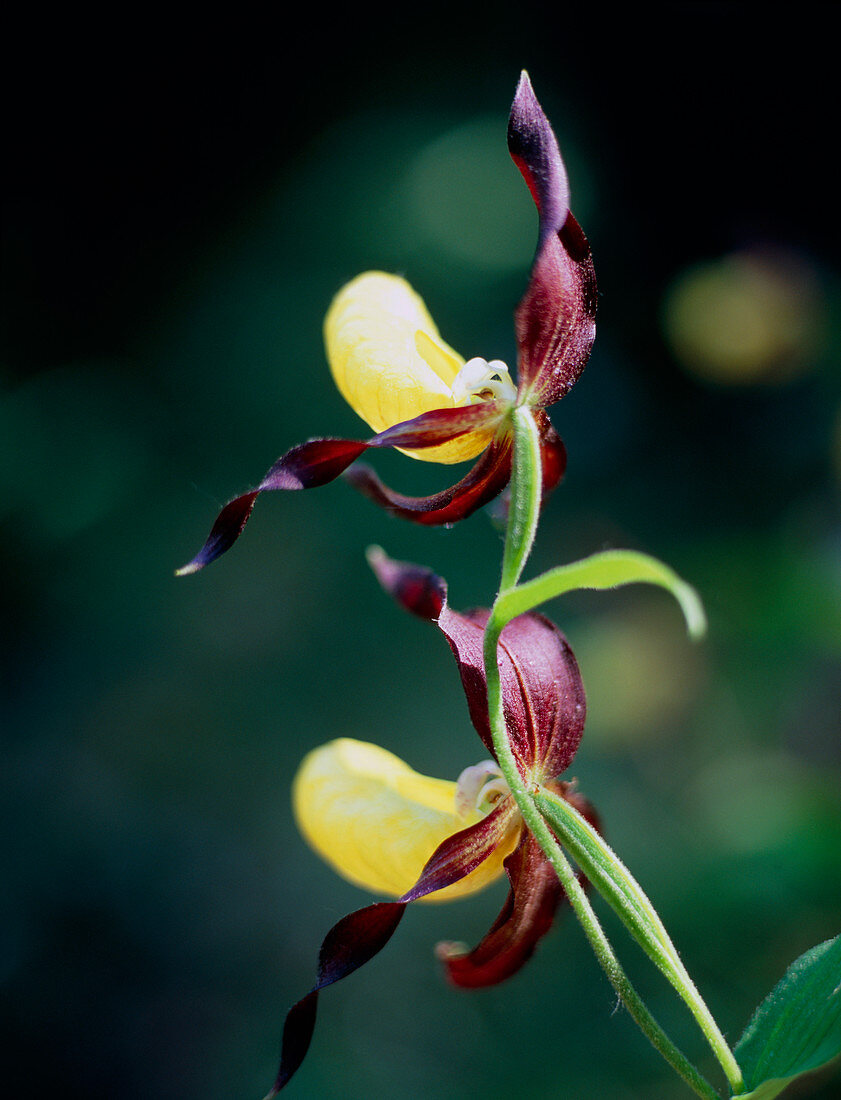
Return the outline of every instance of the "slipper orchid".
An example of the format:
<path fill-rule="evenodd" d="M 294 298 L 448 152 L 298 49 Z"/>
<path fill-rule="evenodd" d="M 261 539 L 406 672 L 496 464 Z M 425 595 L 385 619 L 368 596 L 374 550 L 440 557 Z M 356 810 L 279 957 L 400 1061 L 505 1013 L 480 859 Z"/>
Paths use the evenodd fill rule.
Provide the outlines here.
<path fill-rule="evenodd" d="M 343 739 L 318 748 L 306 757 L 295 780 L 293 798 L 298 825 L 315 850 L 351 882 L 397 900 L 372 904 L 346 916 L 328 932 L 320 951 L 316 985 L 288 1013 L 284 1028 L 280 1069 L 270 1097 L 282 1089 L 303 1061 L 313 1034 L 319 992 L 362 966 L 385 946 L 412 900 L 448 900 L 472 894 L 506 872 L 511 888 L 502 910 L 483 941 L 472 950 L 458 944 L 440 944 L 437 951 L 451 982 L 466 989 L 493 985 L 513 975 L 531 956 L 550 926 L 565 892 L 519 812 L 494 760 L 466 768 L 456 784 L 419 775 L 396 757 L 374 745 Z M 541 615 L 529 612 L 511 621 L 500 636 L 499 661 L 507 734 L 522 778 L 555 791 L 598 827 L 593 807 L 568 783 L 556 779 L 570 765 L 582 736 L 585 714 L 584 690 L 574 656 L 559 629 Z M 474 726 L 489 752 L 493 752 L 487 712 L 487 688 L 481 651 L 487 611 L 456 612 L 447 607 L 445 582 L 426 569 L 388 559 L 382 552 L 373 552 L 370 561 L 383 587 L 411 612 L 438 625 L 454 653 Z"/>
<path fill-rule="evenodd" d="M 596 285 L 589 244 L 569 209 L 567 176 L 553 132 L 524 71 L 517 88 L 508 123 L 508 148 L 530 190 L 539 214 L 538 244 L 527 290 L 515 313 L 519 379 L 516 389 L 503 362 L 473 358 L 465 362 L 440 336 L 422 301 L 403 279 L 380 272 L 367 272 L 344 287 L 332 303 L 325 322 L 326 351 L 334 379 L 346 400 L 378 434 L 366 440 L 316 439 L 295 447 L 277 460 L 257 487 L 235 498 L 223 508 L 200 552 L 178 574 L 195 573 L 225 552 L 241 534 L 261 491 L 313 488 L 332 481 L 342 473 L 363 493 L 395 514 L 425 525 L 449 524 L 468 516 L 503 490 L 512 476 L 511 411 L 516 405 L 529 407 L 540 431 L 544 494 L 560 481 L 566 466 L 566 451 L 544 410 L 567 394 L 586 364 L 595 334 Z M 479 457 L 472 469 L 452 487 L 428 497 L 409 497 L 390 490 L 365 465 L 348 469 L 367 449 L 393 447 L 422 460 L 451 463 Z"/>

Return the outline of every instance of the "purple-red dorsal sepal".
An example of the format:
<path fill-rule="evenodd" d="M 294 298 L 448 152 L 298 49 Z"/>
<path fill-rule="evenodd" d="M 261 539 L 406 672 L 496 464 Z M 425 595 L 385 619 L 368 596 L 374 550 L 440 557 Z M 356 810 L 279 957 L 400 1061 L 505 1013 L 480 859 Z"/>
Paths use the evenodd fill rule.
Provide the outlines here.
<path fill-rule="evenodd" d="M 511 107 L 507 132 L 509 152 L 525 179 L 539 213 L 541 239 L 551 233 L 557 233 L 565 223 L 569 209 L 569 188 L 567 174 L 554 133 L 534 93 L 528 74 L 523 70 Z"/>
<path fill-rule="evenodd" d="M 569 210 L 569 190 L 567 176 L 554 133 L 532 89 L 527 73 L 523 73 L 512 105 L 508 130 L 508 149 L 526 181 L 539 212 L 538 244 L 528 287 L 514 317 L 518 344 L 519 397 L 536 406 L 545 408 L 561 399 L 576 381 L 588 359 L 595 335 L 596 287 L 593 262 L 586 238 Z"/>
<path fill-rule="evenodd" d="M 565 771 L 575 755 L 582 736 L 585 716 L 585 695 L 576 660 L 564 636 L 549 620 L 538 614 L 528 613 L 513 619 L 502 632 L 498 650 L 498 663 L 507 736 L 521 772 L 526 779 L 536 778 L 550 779 Z M 474 727 L 488 748 L 493 752 L 493 743 L 488 720 L 487 693 L 483 654 L 484 630 L 489 613 L 483 609 L 460 614 L 446 607 L 437 620 L 456 658 Z"/>
<path fill-rule="evenodd" d="M 588 360 L 595 337 L 595 319 L 597 296 L 594 268 L 588 243 L 571 213 L 559 234 L 546 237 L 535 259 L 526 292 L 515 313 L 515 326 L 518 348 L 519 394 L 531 403 L 541 407 L 550 406 L 564 397 L 577 380 Z"/>
<path fill-rule="evenodd" d="M 586 706 L 584 688 L 574 654 L 559 629 L 541 614 L 527 613 L 512 620 L 502 632 L 499 647 L 499 665 L 504 714 L 509 741 L 523 776 L 550 780 L 561 774 L 571 763 L 583 734 Z M 483 656 L 484 630 L 490 612 L 481 609 L 463 613 L 453 611 L 446 602 L 446 582 L 431 571 L 409 563 L 392 561 L 379 551 L 369 559 L 382 586 L 409 611 L 422 618 L 436 622 L 448 640 L 457 662 L 473 724 L 488 750 L 494 751 L 487 710 L 487 686 Z"/>

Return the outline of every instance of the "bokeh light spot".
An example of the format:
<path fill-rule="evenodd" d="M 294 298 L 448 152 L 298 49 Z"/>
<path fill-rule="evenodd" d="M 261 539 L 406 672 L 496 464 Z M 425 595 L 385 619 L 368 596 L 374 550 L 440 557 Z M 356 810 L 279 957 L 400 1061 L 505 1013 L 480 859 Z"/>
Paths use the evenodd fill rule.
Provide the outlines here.
<path fill-rule="evenodd" d="M 498 117 L 476 118 L 451 130 L 425 147 L 410 164 L 406 183 L 410 206 L 420 229 L 434 245 L 454 258 L 475 267 L 503 271 L 526 267 L 530 261 L 536 239 L 537 221 L 533 206 L 521 179 L 506 153 L 504 129 Z"/>
<path fill-rule="evenodd" d="M 786 381 L 807 371 L 814 363 L 824 343 L 827 310 L 818 275 L 808 258 L 794 251 L 755 248 L 727 255 L 715 260 L 691 267 L 678 276 L 665 297 L 663 322 L 666 338 L 678 360 L 692 373 L 704 379 L 725 384 L 745 384 Z"/>

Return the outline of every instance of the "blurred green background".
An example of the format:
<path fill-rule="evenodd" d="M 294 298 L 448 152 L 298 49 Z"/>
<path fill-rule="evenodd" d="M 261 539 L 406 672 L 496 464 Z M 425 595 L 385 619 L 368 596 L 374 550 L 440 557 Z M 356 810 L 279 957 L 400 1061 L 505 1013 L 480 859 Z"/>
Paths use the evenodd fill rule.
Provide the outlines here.
<path fill-rule="evenodd" d="M 588 730 L 572 771 L 603 816 L 608 837 L 651 896 L 722 1027 L 735 1042 L 754 1007 L 798 953 L 839 931 L 841 642 L 839 251 L 833 132 L 831 6 L 800 5 L 797 21 L 769 23 L 750 5 L 646 5 L 619 16 L 525 5 L 298 15 L 282 34 L 233 10 L 219 23 L 125 9 L 106 18 L 74 8 L 66 23 L 15 17 L 8 39 L 0 488 L 3 578 L 2 947 L 4 1074 L 20 1096 L 181 1100 L 261 1097 L 273 1080 L 284 1011 L 311 986 L 320 938 L 342 914 L 370 900 L 319 863 L 296 834 L 289 805 L 289 780 L 306 750 L 337 735 L 377 741 L 426 773 L 452 778 L 482 756 L 445 643 L 382 596 L 362 556 L 370 542 L 445 574 L 455 607 L 489 603 L 499 574 L 500 536 L 483 513 L 449 532 L 402 525 L 339 483 L 312 493 L 262 498 L 246 535 L 228 557 L 196 578 L 172 578 L 201 543 L 220 503 L 256 481 L 279 453 L 309 436 L 366 432 L 329 383 L 320 326 L 332 293 L 369 266 L 404 273 L 424 297 L 445 338 L 465 354 L 514 360 L 512 310 L 524 288 L 536 233 L 534 209 L 505 149 L 505 119 L 520 69 L 526 66 L 559 138 L 571 176 L 574 210 L 593 244 L 600 287 L 599 338 L 585 375 L 552 417 L 570 452 L 568 476 L 547 507 L 530 570 L 616 545 L 664 558 L 700 590 L 710 615 L 709 639 L 693 647 L 669 598 L 653 589 L 571 597 L 549 609 L 577 651 L 589 697 Z M 447 988 L 432 956 L 438 939 L 477 941 L 503 903 L 504 887 L 453 906 L 413 908 L 382 957 L 324 996 L 311 1054 L 288 1095 L 332 1100 L 367 1097 L 666 1098 L 688 1095 L 626 1018 L 568 914 L 516 979 L 477 994 Z M 658 1017 L 712 1076 L 716 1073 L 686 1012 L 607 914 L 622 959 Z M 377 469 L 405 492 L 442 488 L 453 470 L 378 454 Z M 837 1096 L 826 1073 L 795 1094 Z"/>

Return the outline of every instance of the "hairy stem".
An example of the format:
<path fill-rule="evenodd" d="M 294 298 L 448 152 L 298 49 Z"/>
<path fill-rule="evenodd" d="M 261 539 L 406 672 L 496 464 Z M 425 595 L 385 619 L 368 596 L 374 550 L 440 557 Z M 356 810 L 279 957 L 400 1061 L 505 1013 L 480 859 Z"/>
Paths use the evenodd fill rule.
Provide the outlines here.
<path fill-rule="evenodd" d="M 709 1100 L 716 1100 L 718 1095 L 712 1086 L 672 1042 L 651 1014 L 633 987 L 619 962 L 577 877 L 556 838 L 538 809 L 532 792 L 526 787 L 513 754 L 506 732 L 498 662 L 498 643 L 503 629 L 512 616 L 500 608 L 500 600 L 514 592 L 533 544 L 539 517 L 541 490 L 541 462 L 537 426 L 527 409 L 518 409 L 514 411 L 515 437 L 512 490 L 503 561 L 500 596 L 491 612 L 484 636 L 484 656 L 490 725 L 498 762 L 526 825 L 533 834 L 561 882 L 599 962 L 625 1007 L 652 1044 L 696 1094 Z"/>

